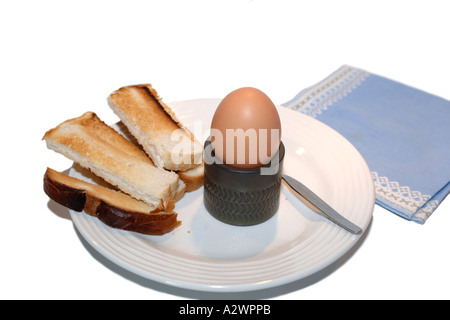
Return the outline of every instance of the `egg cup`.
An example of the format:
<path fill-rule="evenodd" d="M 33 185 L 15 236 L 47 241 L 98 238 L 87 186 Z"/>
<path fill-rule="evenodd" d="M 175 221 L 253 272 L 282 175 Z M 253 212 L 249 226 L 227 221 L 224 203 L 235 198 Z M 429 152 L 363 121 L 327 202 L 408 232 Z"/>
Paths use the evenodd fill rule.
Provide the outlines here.
<path fill-rule="evenodd" d="M 264 166 L 250 169 L 236 168 L 219 162 L 211 150 L 209 138 L 204 144 L 205 154 L 204 200 L 204 202 L 206 208 L 211 215 L 220 221 L 228 224 L 240 226 L 249 226 L 259 224 L 266 221 L 275 215 L 279 207 L 282 168 L 285 153 L 285 149 L 282 141 L 277 153 L 270 163 Z"/>

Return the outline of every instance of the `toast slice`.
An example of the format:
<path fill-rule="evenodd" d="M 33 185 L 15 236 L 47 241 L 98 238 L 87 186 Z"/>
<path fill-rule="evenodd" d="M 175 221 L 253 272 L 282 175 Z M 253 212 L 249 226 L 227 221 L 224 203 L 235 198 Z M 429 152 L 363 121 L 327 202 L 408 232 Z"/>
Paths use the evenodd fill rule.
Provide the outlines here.
<path fill-rule="evenodd" d="M 166 203 L 166 207 L 162 208 L 151 206 L 119 191 L 112 190 L 105 187 L 90 183 L 64 174 L 47 167 L 44 177 L 44 191 L 51 199 L 60 204 L 78 212 L 82 211 L 97 218 L 107 225 L 114 228 L 152 235 L 161 235 L 171 231 L 179 226 L 181 222 L 177 220 L 177 213 L 173 212 L 174 206 L 173 202 Z"/>
<path fill-rule="evenodd" d="M 108 104 L 151 158 L 156 166 L 170 170 L 177 171 L 185 171 L 202 164 L 203 149 L 201 144 L 189 130 L 181 124 L 170 107 L 163 103 L 155 89 L 149 84 L 122 87 L 111 94 L 108 98 Z"/>
<path fill-rule="evenodd" d="M 43 138 L 46 142 L 48 148 L 64 155 L 85 168 L 89 169 L 95 174 L 119 189 L 137 199 L 146 202 L 148 205 L 161 208 L 166 207 L 169 202 L 179 200 L 185 192 L 185 185 L 176 173 L 156 167 L 148 156 L 135 145 L 123 136 L 100 120 L 94 112 L 87 112 L 80 117 L 68 120 L 47 132 Z"/>
<path fill-rule="evenodd" d="M 186 171 L 179 171 L 178 174 L 180 178 L 186 185 L 186 192 L 191 192 L 196 190 L 203 186 L 204 180 L 204 164 L 202 164 L 197 166 Z"/>

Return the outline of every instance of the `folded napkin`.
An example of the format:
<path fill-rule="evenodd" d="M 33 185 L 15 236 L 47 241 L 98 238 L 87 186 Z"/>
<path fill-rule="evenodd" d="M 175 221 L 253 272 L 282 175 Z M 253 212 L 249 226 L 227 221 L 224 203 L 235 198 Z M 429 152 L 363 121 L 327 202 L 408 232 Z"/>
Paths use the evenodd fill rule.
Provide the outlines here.
<path fill-rule="evenodd" d="M 376 203 L 404 218 L 423 224 L 444 199 L 450 191 L 450 101 L 441 98 L 374 74 L 349 66 L 343 66 L 322 81 L 313 86 L 302 91 L 290 101 L 282 105 L 313 117 L 333 128 L 341 134 L 357 148 L 368 164 L 374 181 L 376 193 Z"/>

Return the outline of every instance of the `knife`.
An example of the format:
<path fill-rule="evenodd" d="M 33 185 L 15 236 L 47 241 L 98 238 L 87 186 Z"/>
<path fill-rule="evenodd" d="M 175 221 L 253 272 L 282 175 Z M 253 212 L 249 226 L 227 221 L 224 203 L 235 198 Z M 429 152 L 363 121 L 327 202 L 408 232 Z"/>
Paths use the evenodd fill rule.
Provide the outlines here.
<path fill-rule="evenodd" d="M 283 174 L 282 177 L 290 187 L 309 202 L 321 212 L 326 218 L 348 231 L 354 234 L 362 234 L 362 229 L 341 215 L 324 201 L 303 184 L 297 180 L 287 175 Z"/>

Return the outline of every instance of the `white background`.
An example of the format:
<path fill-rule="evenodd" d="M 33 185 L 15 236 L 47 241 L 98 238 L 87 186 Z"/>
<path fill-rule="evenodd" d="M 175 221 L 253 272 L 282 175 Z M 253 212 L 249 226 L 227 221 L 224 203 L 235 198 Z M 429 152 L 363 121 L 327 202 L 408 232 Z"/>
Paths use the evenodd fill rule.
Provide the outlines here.
<path fill-rule="evenodd" d="M 161 299 L 226 298 L 231 296 L 179 290 L 134 276 L 99 256 L 76 232 L 67 211 L 49 200 L 42 190 L 42 177 L 47 165 L 61 171 L 69 168 L 72 162 L 48 149 L 41 139 L 46 130 L 69 118 L 78 116 L 86 110 L 94 111 L 109 124 L 118 120 L 106 104 L 107 94 L 121 86 L 140 83 L 152 83 L 166 102 L 198 98 L 220 98 L 240 86 L 253 86 L 265 91 L 277 105 L 286 102 L 302 89 L 317 82 L 345 63 L 450 99 L 450 21 L 446 1 L 261 1 L 129 1 L 2 1 L 0 5 L 0 100 L 3 118 L 1 127 L 3 177 L 1 185 L 2 213 L 0 236 L 0 299 Z M 364 241 L 350 257 L 306 281 L 247 295 L 231 295 L 232 298 L 298 299 L 450 299 L 450 200 L 446 199 L 424 226 L 406 221 L 376 205 L 371 227 Z"/>

